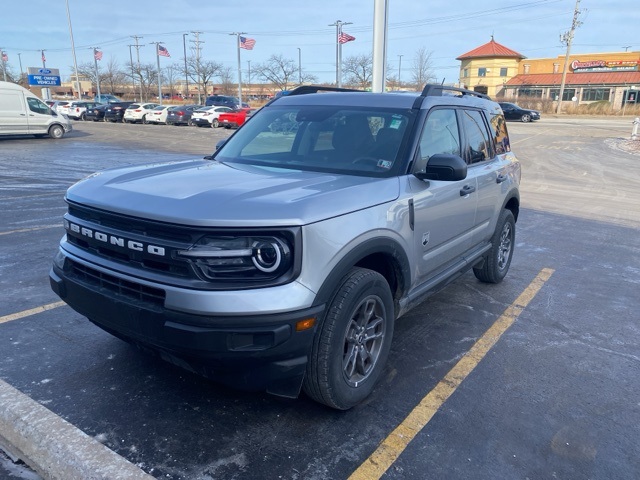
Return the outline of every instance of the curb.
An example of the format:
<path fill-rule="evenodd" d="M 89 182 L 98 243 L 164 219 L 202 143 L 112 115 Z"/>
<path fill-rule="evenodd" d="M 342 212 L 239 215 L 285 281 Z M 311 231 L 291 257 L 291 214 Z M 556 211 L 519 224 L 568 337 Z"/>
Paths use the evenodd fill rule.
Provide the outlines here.
<path fill-rule="evenodd" d="M 155 478 L 145 472 L 71 424 L 0 379 L 0 446 L 4 447 L 12 458 L 19 458 L 45 479 L 56 480 L 82 479 L 91 480 L 150 480 Z"/>

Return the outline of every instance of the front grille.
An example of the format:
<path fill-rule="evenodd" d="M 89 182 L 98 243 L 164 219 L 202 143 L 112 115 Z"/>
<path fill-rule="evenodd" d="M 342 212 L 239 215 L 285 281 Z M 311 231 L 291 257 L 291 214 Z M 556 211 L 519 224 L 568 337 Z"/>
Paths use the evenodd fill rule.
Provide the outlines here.
<path fill-rule="evenodd" d="M 164 290 L 147 286 L 119 278 L 102 272 L 86 266 L 67 258 L 65 269 L 70 278 L 91 287 L 96 287 L 108 290 L 116 294 L 138 302 L 149 303 L 160 306 L 164 306 L 165 294 Z"/>

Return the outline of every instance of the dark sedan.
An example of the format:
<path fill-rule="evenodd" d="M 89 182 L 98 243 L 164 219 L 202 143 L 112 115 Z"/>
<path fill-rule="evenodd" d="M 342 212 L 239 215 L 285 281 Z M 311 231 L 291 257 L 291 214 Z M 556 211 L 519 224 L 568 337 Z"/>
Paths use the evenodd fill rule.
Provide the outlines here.
<path fill-rule="evenodd" d="M 202 105 L 185 105 L 183 106 L 171 107 L 168 111 L 166 121 L 166 125 L 192 125 L 191 118 L 192 115 L 195 110 L 202 108 Z"/>
<path fill-rule="evenodd" d="M 518 120 L 522 122 L 530 122 L 541 118 L 539 111 L 530 109 L 526 109 L 519 106 L 513 103 L 499 102 L 499 104 L 503 111 L 504 115 L 507 120 Z"/>
<path fill-rule="evenodd" d="M 114 103 L 107 104 L 104 117 L 104 121 L 114 122 L 122 122 L 124 113 L 127 108 L 135 102 L 118 102 Z"/>
<path fill-rule="evenodd" d="M 93 108 L 88 108 L 85 114 L 85 120 L 100 121 L 104 121 L 105 111 L 108 105 L 104 104 L 103 105 L 99 105 Z"/>

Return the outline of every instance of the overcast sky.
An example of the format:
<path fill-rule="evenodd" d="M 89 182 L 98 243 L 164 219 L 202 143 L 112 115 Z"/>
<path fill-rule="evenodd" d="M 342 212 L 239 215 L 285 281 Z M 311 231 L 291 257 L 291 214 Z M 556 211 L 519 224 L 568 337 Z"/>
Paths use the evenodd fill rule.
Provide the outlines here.
<path fill-rule="evenodd" d="M 342 57 L 371 53 L 373 32 L 373 0 L 268 1 L 146 0 L 68 0 L 78 63 L 93 62 L 92 46 L 100 47 L 104 54 L 101 64 L 114 59 L 124 68 L 129 60 L 130 45 L 135 43 L 134 35 L 140 36 L 140 62 L 156 64 L 155 48 L 149 42 L 163 42 L 172 58 L 161 57 L 161 66 L 183 62 L 183 33 L 200 31 L 201 57 L 237 69 L 237 49 L 233 32 L 246 32 L 245 36 L 257 40 L 253 51 L 241 50 L 241 62 L 244 76 L 249 64 L 257 65 L 276 53 L 297 62 L 300 47 L 302 69 L 323 81 L 335 81 L 335 27 L 329 25 L 339 20 L 352 23 L 343 27 L 343 31 L 357 38 L 343 46 Z M 571 27 L 576 0 L 495 0 L 491 2 L 471 0 L 389 0 L 388 62 L 391 75 L 396 76 L 400 67 L 401 78 L 407 82 L 411 77 L 411 67 L 416 51 L 423 46 L 431 52 L 435 74 L 439 81 L 457 82 L 459 73 L 459 62 L 456 57 L 489 41 L 492 34 L 496 41 L 530 58 L 553 57 L 564 54 L 567 50 L 558 38 Z M 19 72 L 19 52 L 23 68 L 42 66 L 40 50 L 44 49 L 48 68 L 59 68 L 64 79 L 72 72 L 73 60 L 65 2 L 61 0 L 2 1 L 3 5 L 0 15 L 0 46 L 9 56 L 8 69 Z M 572 53 L 640 51 L 640 9 L 637 0 L 580 0 L 582 25 L 576 30 Z M 195 35 L 187 36 L 187 49 L 193 48 Z"/>

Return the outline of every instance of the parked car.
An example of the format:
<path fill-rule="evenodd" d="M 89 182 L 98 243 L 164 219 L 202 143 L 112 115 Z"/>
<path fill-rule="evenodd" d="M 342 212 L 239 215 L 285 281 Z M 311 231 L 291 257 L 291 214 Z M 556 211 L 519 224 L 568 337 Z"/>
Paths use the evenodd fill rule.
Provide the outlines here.
<path fill-rule="evenodd" d="M 191 117 L 194 111 L 202 107 L 202 105 L 186 105 L 184 106 L 180 106 L 177 108 L 170 108 L 167 115 L 166 122 L 167 125 L 192 125 L 191 121 Z"/>
<path fill-rule="evenodd" d="M 123 101 L 119 98 L 113 95 L 109 94 L 100 94 L 102 95 L 97 95 L 93 98 L 95 102 L 108 104 L 109 103 L 118 103 Z"/>
<path fill-rule="evenodd" d="M 77 101 L 79 102 L 73 102 L 69 105 L 68 112 L 68 117 L 75 120 L 86 120 L 86 113 L 88 109 L 94 108 L 100 105 L 99 103 L 95 102 Z"/>
<path fill-rule="evenodd" d="M 194 111 L 191 118 L 193 124 L 199 127 L 210 127 L 217 128 L 219 124 L 218 118 L 220 114 L 233 111 L 230 107 L 222 106 L 211 106 L 207 107 L 204 107 Z"/>
<path fill-rule="evenodd" d="M 505 119 L 510 120 L 519 120 L 525 123 L 540 119 L 541 117 L 540 112 L 536 110 L 528 109 L 523 108 L 513 103 L 503 102 L 498 102 L 503 111 Z"/>
<path fill-rule="evenodd" d="M 165 124 L 167 115 L 169 109 L 173 108 L 177 108 L 179 107 L 164 105 L 157 105 L 152 111 L 147 114 L 146 118 L 149 123 L 158 124 Z"/>
<path fill-rule="evenodd" d="M 426 85 L 422 93 L 396 95 L 304 86 L 267 104 L 210 156 L 181 163 L 129 165 L 90 176 L 66 191 L 65 230 L 50 271 L 50 284 L 57 295 L 79 313 L 108 332 L 189 369 L 237 387 L 296 398 L 302 388 L 311 399 L 344 411 L 366 400 L 380 379 L 379 401 L 393 385 L 387 375 L 403 361 L 387 366 L 396 320 L 470 269 L 481 282 L 499 284 L 506 276 L 516 247 L 516 221 L 519 215 L 521 166 L 511 148 L 501 107 L 478 92 L 440 85 Z M 489 303 L 514 291 L 512 283 L 503 290 L 471 287 L 467 290 Z M 270 134 L 270 125 L 278 118 L 299 123 L 294 136 Z M 461 300 L 455 290 L 439 293 L 440 301 L 457 305 Z M 415 317 L 402 330 L 413 328 L 416 335 L 428 336 Z M 78 331 L 68 333 L 81 342 Z"/>
<path fill-rule="evenodd" d="M 117 103 L 111 103 L 107 104 L 107 108 L 105 110 L 104 121 L 114 122 L 120 122 L 123 120 L 124 112 L 134 102 L 119 102 Z"/>
<path fill-rule="evenodd" d="M 226 113 L 221 113 L 218 119 L 219 126 L 227 128 L 237 128 L 243 124 L 249 116 L 249 117 L 254 113 L 256 109 L 244 108 L 243 109 L 239 109 Z"/>
<path fill-rule="evenodd" d="M 125 111 L 123 117 L 123 123 L 136 123 L 140 122 L 145 124 L 148 123 L 147 115 L 150 115 L 155 107 L 160 106 L 156 103 L 132 103 Z"/>
<path fill-rule="evenodd" d="M 97 106 L 88 109 L 85 113 L 85 120 L 91 120 L 95 122 L 100 121 L 104 121 L 105 112 L 109 104 L 97 104 Z"/>
<path fill-rule="evenodd" d="M 226 106 L 235 109 L 240 108 L 240 103 L 238 98 L 236 97 L 221 95 L 213 95 L 206 98 L 205 106 Z M 242 102 L 242 108 L 249 108 L 250 106 L 246 103 Z"/>

